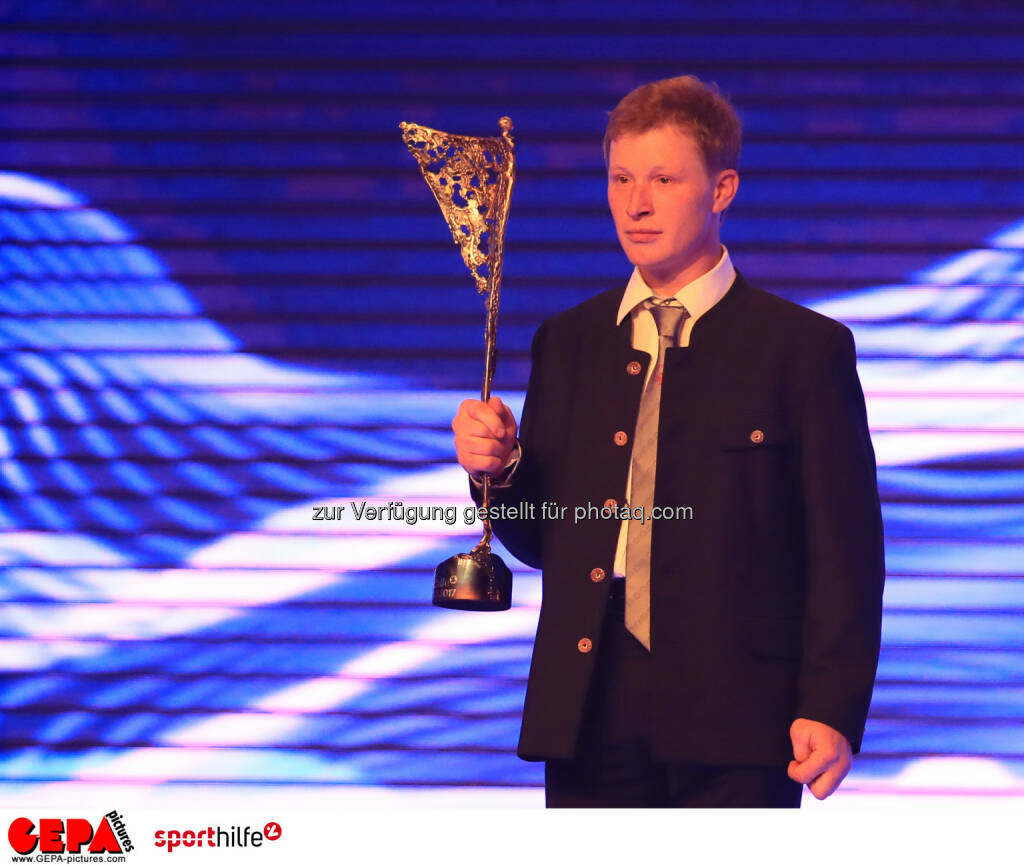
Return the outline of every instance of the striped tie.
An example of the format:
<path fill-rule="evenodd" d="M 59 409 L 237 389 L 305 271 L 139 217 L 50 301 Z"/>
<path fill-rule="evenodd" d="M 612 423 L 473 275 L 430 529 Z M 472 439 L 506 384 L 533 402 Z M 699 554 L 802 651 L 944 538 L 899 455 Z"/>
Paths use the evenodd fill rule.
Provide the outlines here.
<path fill-rule="evenodd" d="M 650 514 L 653 504 L 662 375 L 666 349 L 676 345 L 681 323 L 691 314 L 674 297 L 662 300 L 647 299 L 644 304 L 654 318 L 659 334 L 659 349 L 657 361 L 641 399 L 633 444 L 629 510 L 641 506 L 646 516 L 645 520 L 630 520 L 628 524 L 626 555 L 626 593 L 625 622 L 627 629 L 650 651 L 650 565 L 652 525 Z"/>

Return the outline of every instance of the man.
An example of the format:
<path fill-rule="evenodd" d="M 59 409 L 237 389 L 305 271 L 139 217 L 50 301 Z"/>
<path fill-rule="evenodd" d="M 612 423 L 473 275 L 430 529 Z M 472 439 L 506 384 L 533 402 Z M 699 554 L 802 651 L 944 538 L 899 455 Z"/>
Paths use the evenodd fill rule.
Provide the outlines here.
<path fill-rule="evenodd" d="M 479 476 L 492 474 L 494 503 L 531 503 L 535 519 L 495 520 L 495 533 L 515 556 L 543 570 L 543 598 L 517 753 L 526 760 L 544 760 L 547 806 L 799 806 L 803 783 L 821 800 L 838 788 L 860 746 L 878 660 L 884 561 L 875 465 L 850 330 L 839 323 L 753 287 L 736 270 L 719 237 L 722 216 L 737 193 L 741 124 L 719 91 L 688 75 L 645 85 L 628 94 L 610 115 L 605 141 L 609 203 L 622 247 L 635 269 L 626 287 L 605 292 L 543 323 L 533 339 L 531 372 L 520 431 L 501 399 L 463 401 L 453 422 L 457 454 L 479 503 Z"/>

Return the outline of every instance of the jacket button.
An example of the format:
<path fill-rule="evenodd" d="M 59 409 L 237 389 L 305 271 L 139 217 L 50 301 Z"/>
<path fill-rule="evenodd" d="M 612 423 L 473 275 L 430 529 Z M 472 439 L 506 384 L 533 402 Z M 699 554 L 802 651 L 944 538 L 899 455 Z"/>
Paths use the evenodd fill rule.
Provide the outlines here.
<path fill-rule="evenodd" d="M 590 573 L 590 577 L 593 582 L 598 583 L 605 579 L 605 572 L 602 568 L 598 567 L 593 569 Z"/>
<path fill-rule="evenodd" d="M 750 434 L 750 441 L 756 444 L 763 442 L 764 438 L 764 432 L 759 429 L 754 429 Z"/>
<path fill-rule="evenodd" d="M 625 445 L 628 440 L 628 436 L 625 432 L 620 430 L 615 433 L 613 439 L 615 443 L 620 446 Z"/>
<path fill-rule="evenodd" d="M 589 653 L 592 648 L 592 641 L 588 638 L 581 638 L 578 642 L 577 647 L 579 652 L 584 653 Z"/>
<path fill-rule="evenodd" d="M 641 371 L 641 366 L 639 362 L 635 361 L 632 361 L 627 364 L 626 369 L 629 375 L 638 375 Z"/>

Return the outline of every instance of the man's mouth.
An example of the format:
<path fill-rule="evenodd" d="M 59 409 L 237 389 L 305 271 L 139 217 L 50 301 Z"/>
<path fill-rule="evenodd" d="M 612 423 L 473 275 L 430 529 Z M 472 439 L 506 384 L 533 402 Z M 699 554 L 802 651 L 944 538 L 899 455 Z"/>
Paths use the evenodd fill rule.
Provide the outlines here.
<path fill-rule="evenodd" d="M 660 235 L 661 231 L 645 230 L 634 230 L 624 232 L 630 240 L 637 242 L 643 242 L 652 240 Z"/>

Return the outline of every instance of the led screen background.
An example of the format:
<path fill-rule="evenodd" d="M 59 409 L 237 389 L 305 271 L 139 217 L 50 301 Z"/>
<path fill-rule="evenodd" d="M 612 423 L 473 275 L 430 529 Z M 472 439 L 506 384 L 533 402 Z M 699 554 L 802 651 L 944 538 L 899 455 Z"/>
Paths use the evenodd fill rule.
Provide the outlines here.
<path fill-rule="evenodd" d="M 538 789 L 543 769 L 513 754 L 541 591 L 537 573 L 518 565 L 512 611 L 491 615 L 442 611 L 429 606 L 433 566 L 479 537 L 461 518 L 468 499 L 464 473 L 453 463 L 450 420 L 460 400 L 479 390 L 484 312 L 438 209 L 398 133 L 401 119 L 465 134 L 495 135 L 500 114 L 514 120 L 518 170 L 508 229 L 496 389 L 519 413 L 532 333 L 541 320 L 629 277 L 605 204 L 601 139 L 608 110 L 636 83 L 687 72 L 716 81 L 735 103 L 745 128 L 740 191 L 722 232 L 736 264 L 753 283 L 838 318 L 854 330 L 878 462 L 888 543 L 883 655 L 864 747 L 847 789 L 1024 791 L 1024 361 L 1024 175 L 1024 12 L 904 3 L 731 3 L 728 19 L 699 4 L 648 3 L 642 16 L 587 2 L 478 4 L 471 20 L 406 4 L 178 4 L 8 4 L 0 42 L 0 374 L 3 380 L 0 476 L 0 775 L 9 791 L 49 783 L 414 786 Z M 355 519 L 350 503 L 458 506 L 455 524 Z M 319 505 L 346 505 L 342 521 L 312 521 Z"/>

